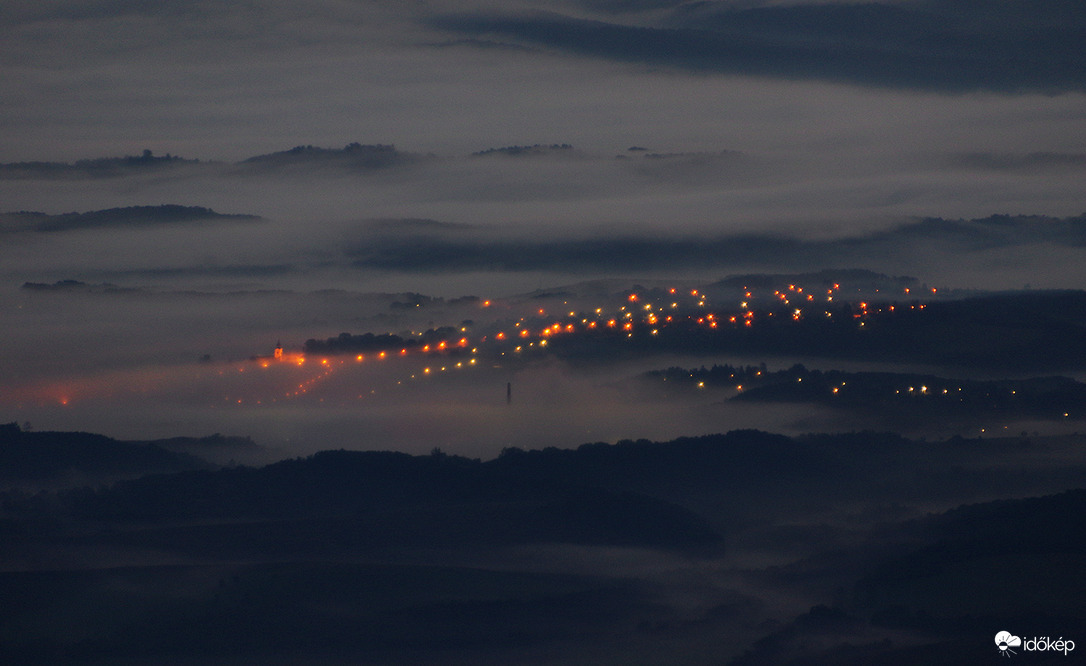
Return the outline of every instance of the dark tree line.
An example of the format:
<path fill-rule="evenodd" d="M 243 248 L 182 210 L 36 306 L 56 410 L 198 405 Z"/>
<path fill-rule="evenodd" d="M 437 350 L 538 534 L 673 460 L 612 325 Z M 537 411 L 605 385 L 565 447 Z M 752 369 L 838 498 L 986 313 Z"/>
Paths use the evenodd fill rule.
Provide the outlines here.
<path fill-rule="evenodd" d="M 389 333 L 375 334 L 371 333 L 357 334 L 343 333 L 323 340 L 309 339 L 304 343 L 304 349 L 307 354 L 323 354 L 330 355 L 387 351 L 414 350 L 427 345 L 434 345 L 445 342 L 451 352 L 460 336 L 459 328 L 445 326 L 423 332 L 420 336 L 405 338 L 398 335 Z"/>

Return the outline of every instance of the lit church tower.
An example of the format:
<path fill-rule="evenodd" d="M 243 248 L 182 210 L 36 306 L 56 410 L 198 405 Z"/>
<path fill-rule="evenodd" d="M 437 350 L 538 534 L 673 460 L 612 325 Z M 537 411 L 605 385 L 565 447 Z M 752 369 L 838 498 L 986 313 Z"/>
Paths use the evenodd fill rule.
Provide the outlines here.
<path fill-rule="evenodd" d="M 274 359 L 278 361 L 283 360 L 283 349 L 280 342 L 278 340 L 276 346 L 274 350 Z"/>

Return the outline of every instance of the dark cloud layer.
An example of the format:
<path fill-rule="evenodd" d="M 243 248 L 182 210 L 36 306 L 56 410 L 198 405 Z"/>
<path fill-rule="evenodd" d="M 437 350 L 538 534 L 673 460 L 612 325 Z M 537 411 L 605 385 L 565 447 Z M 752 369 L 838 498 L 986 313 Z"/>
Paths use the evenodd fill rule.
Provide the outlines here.
<path fill-rule="evenodd" d="M 1081 3 L 1065 0 L 1036 3 L 976 3 L 966 0 L 931 1 L 917 5 L 863 4 L 819 4 L 736 9 L 731 3 L 697 3 L 679 8 L 653 25 L 633 25 L 582 19 L 554 13 L 510 14 L 478 14 L 447 17 L 437 22 L 440 27 L 471 35 L 497 35 L 596 57 L 703 71 L 799 79 L 809 78 L 867 85 L 952 91 L 985 90 L 1008 92 L 1083 90 L 1086 86 L 1086 56 L 1080 46 L 1086 38 L 1086 17 Z"/>

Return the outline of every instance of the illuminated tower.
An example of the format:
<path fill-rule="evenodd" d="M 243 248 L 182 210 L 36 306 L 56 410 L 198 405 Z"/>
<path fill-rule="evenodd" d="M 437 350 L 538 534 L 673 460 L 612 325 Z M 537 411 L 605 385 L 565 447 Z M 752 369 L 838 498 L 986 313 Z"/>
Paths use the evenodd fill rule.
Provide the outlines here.
<path fill-rule="evenodd" d="M 280 342 L 278 340 L 275 348 L 273 354 L 275 360 L 279 361 L 283 359 L 283 349 Z"/>

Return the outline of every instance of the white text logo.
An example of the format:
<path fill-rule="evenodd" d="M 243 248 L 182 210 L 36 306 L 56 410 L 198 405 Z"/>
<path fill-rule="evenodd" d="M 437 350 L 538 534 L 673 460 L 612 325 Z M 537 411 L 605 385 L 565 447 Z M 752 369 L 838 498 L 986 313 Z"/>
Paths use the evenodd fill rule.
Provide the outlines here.
<path fill-rule="evenodd" d="M 1017 653 L 1013 648 L 1020 648 L 1027 652 L 1044 652 L 1051 651 L 1062 652 L 1065 656 L 1075 649 L 1075 643 L 1071 640 L 1066 640 L 1061 637 L 1054 640 L 1049 637 L 1036 637 L 1025 640 L 1006 631 L 1001 631 L 995 635 L 995 643 L 1001 655 L 1007 657 Z"/>

